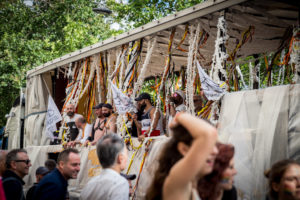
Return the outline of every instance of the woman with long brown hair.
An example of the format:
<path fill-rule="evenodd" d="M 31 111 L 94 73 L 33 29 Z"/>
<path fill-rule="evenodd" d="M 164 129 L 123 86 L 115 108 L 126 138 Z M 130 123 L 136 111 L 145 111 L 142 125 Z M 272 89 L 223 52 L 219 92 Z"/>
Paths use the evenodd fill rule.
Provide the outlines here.
<path fill-rule="evenodd" d="M 219 153 L 216 157 L 214 167 L 212 173 L 208 174 L 198 181 L 198 191 L 200 196 L 202 200 L 236 200 L 237 198 L 236 190 L 233 186 L 233 178 L 236 174 L 236 171 L 234 167 L 234 162 L 233 158 L 234 154 L 234 146 L 230 145 L 218 143 L 217 146 Z"/>
<path fill-rule="evenodd" d="M 166 144 L 159 158 L 159 165 L 154 177 L 153 181 L 147 192 L 146 197 L 147 200 L 163 199 L 164 200 L 181 200 L 196 199 L 197 195 L 193 191 L 193 184 L 201 177 L 211 172 L 212 170 L 215 158 L 218 152 L 215 146 L 217 138 L 217 132 L 215 128 L 203 120 L 197 118 L 185 113 L 178 113 L 170 125 L 173 135 Z"/>
<path fill-rule="evenodd" d="M 274 164 L 271 169 L 266 172 L 265 171 L 265 175 L 269 180 L 269 199 L 274 200 L 300 200 L 300 164 L 298 161 L 292 160 L 283 160 Z"/>

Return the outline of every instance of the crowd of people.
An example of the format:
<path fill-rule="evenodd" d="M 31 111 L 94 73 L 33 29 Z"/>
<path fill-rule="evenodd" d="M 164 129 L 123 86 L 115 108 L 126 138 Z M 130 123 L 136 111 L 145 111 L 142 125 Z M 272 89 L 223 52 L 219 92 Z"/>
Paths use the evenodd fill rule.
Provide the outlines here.
<path fill-rule="evenodd" d="M 36 183 L 25 193 L 23 192 L 24 178 L 28 173 L 31 166 L 31 162 L 25 149 L 15 149 L 8 152 L 0 151 L 0 160 L 0 199 L 12 200 L 23 199 L 51 200 L 70 199 L 68 188 L 68 180 L 77 178 L 80 171 L 80 154 L 76 148 L 77 144 L 86 145 L 96 145 L 97 156 L 102 169 L 100 174 L 90 179 L 81 191 L 80 199 L 85 200 L 91 199 L 112 200 L 128 200 L 133 193 L 131 182 L 136 176 L 121 174 L 127 165 L 128 157 L 128 151 L 123 139 L 117 133 L 116 117 L 111 104 L 100 103 L 93 108 L 97 117 L 93 124 L 88 124 L 83 116 L 75 113 L 75 105 L 69 104 L 66 108 L 67 115 L 64 121 L 69 129 L 69 140 L 63 151 L 59 153 L 57 161 L 47 160 L 44 166 L 38 167 L 36 171 Z M 158 157 L 158 165 L 146 193 L 144 199 L 149 200 L 163 199 L 210 200 L 238 200 L 237 190 L 234 184 L 234 177 L 237 173 L 234 164 L 234 156 L 235 150 L 232 145 L 218 142 L 217 129 L 207 122 L 184 112 L 186 108 L 184 104 L 185 97 L 183 91 L 176 91 L 170 98 L 170 120 L 166 123 L 170 133 L 169 137 Z M 276 163 L 265 174 L 269 184 L 269 192 L 265 197 L 270 200 L 300 200 L 300 163 L 293 160 L 284 160 Z M 153 137 L 165 134 L 163 115 L 161 112 L 156 112 L 151 103 L 151 95 L 142 92 L 136 99 L 139 110 L 132 116 L 133 122 L 131 132 L 141 140 L 149 136 Z"/>

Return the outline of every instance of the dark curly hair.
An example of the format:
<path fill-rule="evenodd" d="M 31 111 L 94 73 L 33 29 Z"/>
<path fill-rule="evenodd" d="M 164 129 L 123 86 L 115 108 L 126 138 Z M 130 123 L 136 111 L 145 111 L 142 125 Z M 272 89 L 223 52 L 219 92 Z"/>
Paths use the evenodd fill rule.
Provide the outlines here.
<path fill-rule="evenodd" d="M 212 173 L 208 174 L 198 181 L 197 189 L 202 200 L 212 200 L 216 199 L 219 193 L 218 188 L 218 183 L 223 179 L 222 175 L 223 173 L 229 165 L 231 159 L 233 158 L 234 154 L 234 147 L 231 145 L 224 144 L 218 143 L 217 146 L 219 153 L 216 158 L 215 161 Z"/>
<path fill-rule="evenodd" d="M 172 129 L 173 135 L 170 140 L 166 143 L 161 153 L 158 161 L 159 165 L 155 173 L 152 183 L 148 189 L 146 195 L 146 200 L 158 200 L 162 199 L 162 191 L 164 182 L 169 173 L 169 172 L 173 165 L 177 162 L 183 157 L 181 153 L 179 152 L 177 148 L 177 143 L 182 142 L 187 145 L 190 146 L 193 140 L 192 136 L 189 133 L 183 126 L 180 125 L 175 128 Z"/>

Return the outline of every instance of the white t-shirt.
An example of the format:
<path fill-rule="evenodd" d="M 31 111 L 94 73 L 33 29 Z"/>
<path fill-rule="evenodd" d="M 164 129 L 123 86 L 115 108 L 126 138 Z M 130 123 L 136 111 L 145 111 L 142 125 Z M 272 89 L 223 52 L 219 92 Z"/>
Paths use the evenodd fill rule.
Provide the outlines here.
<path fill-rule="evenodd" d="M 181 104 L 175 108 L 176 113 L 179 112 L 186 111 L 186 105 L 182 104 Z"/>
<path fill-rule="evenodd" d="M 90 135 L 90 134 L 92 131 L 92 125 L 87 123 L 86 124 L 84 130 L 84 131 L 81 129 L 79 129 L 79 133 L 76 139 L 76 140 L 81 142 L 83 144 L 87 139 Z"/>
<path fill-rule="evenodd" d="M 76 122 L 74 121 L 82 115 L 78 114 L 75 113 L 73 117 L 71 118 L 67 115 L 65 116 L 64 121 L 65 123 L 74 122 Z"/>

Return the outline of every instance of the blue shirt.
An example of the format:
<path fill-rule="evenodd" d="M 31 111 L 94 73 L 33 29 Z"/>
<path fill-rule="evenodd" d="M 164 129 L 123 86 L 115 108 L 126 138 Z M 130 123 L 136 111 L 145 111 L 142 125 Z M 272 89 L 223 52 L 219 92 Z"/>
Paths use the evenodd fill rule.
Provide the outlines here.
<path fill-rule="evenodd" d="M 65 200 L 67 196 L 67 191 L 68 183 L 58 169 L 57 168 L 43 178 L 39 183 L 36 188 L 34 196 L 34 199 L 39 200 Z"/>

